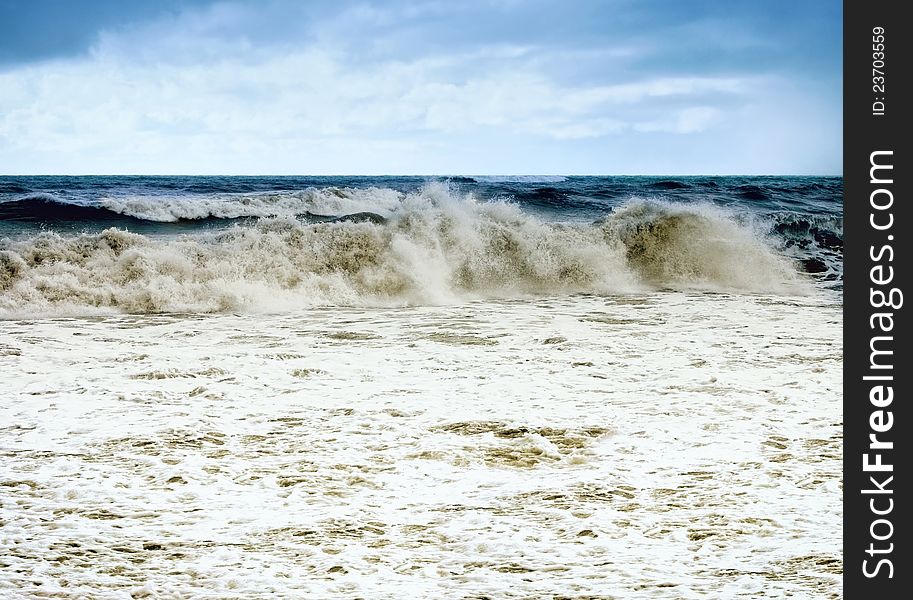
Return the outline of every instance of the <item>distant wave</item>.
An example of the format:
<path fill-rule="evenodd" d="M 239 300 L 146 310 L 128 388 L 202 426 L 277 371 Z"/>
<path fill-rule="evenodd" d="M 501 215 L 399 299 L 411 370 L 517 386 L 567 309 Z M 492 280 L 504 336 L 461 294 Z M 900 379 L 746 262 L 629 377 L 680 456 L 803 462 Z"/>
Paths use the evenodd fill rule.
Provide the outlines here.
<path fill-rule="evenodd" d="M 805 293 L 809 285 L 793 261 L 780 255 L 768 233 L 740 222 L 732 214 L 713 206 L 636 200 L 628 202 L 597 223 L 575 225 L 545 222 L 508 202 L 477 202 L 471 195 L 457 196 L 444 185 L 430 185 L 415 194 L 380 195 L 396 201 L 384 217 L 361 219 L 312 224 L 286 219 L 267 219 L 225 230 L 170 238 L 150 237 L 117 229 L 71 236 L 46 231 L 27 239 L 0 240 L 0 314 L 8 316 L 54 315 L 117 311 L 129 313 L 251 311 L 273 311 L 319 305 L 383 305 L 436 304 L 480 298 L 503 298 L 573 293 L 619 293 L 663 289 L 705 289 L 771 293 Z M 186 215 L 212 215 L 217 206 L 212 207 Z M 161 215 L 177 216 L 174 203 Z M 346 203 L 352 199 L 344 193 L 339 198 Z"/>
<path fill-rule="evenodd" d="M 674 180 L 659 180 L 650 183 L 650 187 L 667 190 L 682 189 L 686 189 L 692 187 L 685 182 Z"/>
<path fill-rule="evenodd" d="M 15 200 L 0 203 L 0 220 L 11 220 L 27 222 L 48 223 L 69 222 L 97 222 L 111 224 L 125 221 L 124 216 L 103 207 L 69 203 L 47 193 L 33 193 Z M 127 220 L 138 220 L 134 218 Z"/>
<path fill-rule="evenodd" d="M 567 181 L 568 177 L 555 175 L 528 175 L 524 176 L 474 176 L 470 179 L 480 183 L 559 183 Z"/>
<path fill-rule="evenodd" d="M 0 220 L 43 223 L 99 223 L 129 227 L 139 221 L 158 223 L 170 223 L 285 217 L 341 217 L 358 213 L 389 214 L 399 206 L 404 194 L 393 190 L 378 188 L 355 189 L 345 188 L 324 188 L 282 193 L 199 195 L 164 195 L 103 197 L 94 205 L 68 203 L 48 193 L 31 194 L 12 201 L 0 202 Z"/>
<path fill-rule="evenodd" d="M 335 216 L 364 212 L 370 212 L 385 215 L 397 209 L 403 198 L 403 193 L 387 188 L 349 188 L 327 187 L 291 192 L 266 192 L 250 194 L 229 194 L 202 196 L 135 196 L 102 198 L 99 204 L 111 211 L 149 221 L 170 222 L 211 218 L 230 219 L 245 217 L 292 217 L 305 214 Z"/>
<path fill-rule="evenodd" d="M 761 201 L 770 199 L 770 193 L 762 187 L 755 185 L 743 185 L 737 187 L 736 190 L 739 195 L 746 199 L 753 200 L 759 200 Z"/>

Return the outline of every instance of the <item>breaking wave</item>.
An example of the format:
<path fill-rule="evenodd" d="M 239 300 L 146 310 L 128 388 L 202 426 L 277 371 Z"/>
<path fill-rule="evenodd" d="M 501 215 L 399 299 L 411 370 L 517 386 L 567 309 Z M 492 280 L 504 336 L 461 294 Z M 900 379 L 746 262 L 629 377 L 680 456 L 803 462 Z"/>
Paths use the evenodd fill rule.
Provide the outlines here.
<path fill-rule="evenodd" d="M 263 219 L 246 225 L 176 237 L 147 236 L 112 227 L 96 234 L 66 235 L 45 231 L 26 239 L 0 239 L 0 314 L 7 316 L 65 315 L 104 312 L 148 313 L 167 312 L 275 311 L 321 305 L 380 306 L 446 303 L 486 298 L 504 298 L 577 293 L 615 294 L 663 289 L 704 289 L 770 293 L 805 293 L 808 284 L 793 262 L 780 254 L 766 233 L 713 206 L 635 200 L 624 204 L 600 222 L 585 224 L 549 223 L 522 211 L 509 201 L 478 202 L 471 196 L 456 196 L 446 186 L 432 185 L 412 194 L 384 193 L 357 207 L 345 196 L 335 210 L 365 209 L 386 212 L 386 218 L 308 224 L 292 218 Z M 205 215 L 222 208 L 174 205 L 161 215 Z M 313 204 L 315 196 L 308 192 L 299 202 Z M 319 199 L 335 202 L 333 192 L 325 192 Z"/>
<path fill-rule="evenodd" d="M 331 187 L 291 192 L 276 192 L 249 194 L 182 195 L 166 196 L 162 195 L 101 197 L 96 204 L 70 203 L 46 193 L 31 194 L 17 199 L 0 203 L 0 219 L 39 223 L 106 222 L 118 223 L 127 227 L 136 222 L 167 223 L 285 217 L 318 216 L 331 217 L 370 212 L 383 216 L 397 210 L 405 194 L 394 190 L 382 188 L 339 188 Z"/>
<path fill-rule="evenodd" d="M 387 188 L 346 188 L 331 187 L 322 189 L 315 188 L 294 192 L 220 195 L 206 196 L 175 196 L 171 197 L 153 196 L 108 197 L 100 200 L 101 207 L 116 213 L 148 221 L 168 222 L 214 218 L 219 219 L 234 219 L 246 217 L 291 217 L 309 214 L 335 216 L 361 212 L 390 213 L 398 208 L 403 198 L 403 193 Z"/>

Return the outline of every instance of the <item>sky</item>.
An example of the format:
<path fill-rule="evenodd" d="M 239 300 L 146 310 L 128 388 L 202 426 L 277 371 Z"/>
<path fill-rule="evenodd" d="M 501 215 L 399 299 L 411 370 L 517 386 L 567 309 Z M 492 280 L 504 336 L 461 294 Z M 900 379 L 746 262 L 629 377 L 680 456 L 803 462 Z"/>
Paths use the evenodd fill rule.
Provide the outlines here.
<path fill-rule="evenodd" d="M 278 0 L 84 0 L 0 0 L 0 174 L 421 174 L 799 174 L 842 174 L 842 8 L 840 0 L 666 0 L 427 0 L 374 2 Z"/>

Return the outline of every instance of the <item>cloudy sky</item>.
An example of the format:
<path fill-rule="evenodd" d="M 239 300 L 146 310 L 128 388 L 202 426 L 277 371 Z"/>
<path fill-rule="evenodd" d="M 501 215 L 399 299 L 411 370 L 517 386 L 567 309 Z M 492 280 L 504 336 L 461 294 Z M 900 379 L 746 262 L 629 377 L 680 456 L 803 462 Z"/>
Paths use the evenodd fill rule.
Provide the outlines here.
<path fill-rule="evenodd" d="M 0 0 L 0 174 L 841 174 L 842 151 L 841 1 L 837 0 L 742 1 L 562 0 L 449 0 L 368 2 L 283 0 L 190 1 L 166 0 Z"/>

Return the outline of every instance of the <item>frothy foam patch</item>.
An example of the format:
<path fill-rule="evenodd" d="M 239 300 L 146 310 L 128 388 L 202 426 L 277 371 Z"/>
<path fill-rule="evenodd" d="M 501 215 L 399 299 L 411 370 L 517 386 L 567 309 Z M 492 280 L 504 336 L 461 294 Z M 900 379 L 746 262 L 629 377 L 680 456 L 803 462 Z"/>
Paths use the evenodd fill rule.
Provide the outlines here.
<path fill-rule="evenodd" d="M 503 298 L 580 293 L 614 294 L 657 289 L 715 289 L 771 293 L 803 293 L 806 285 L 790 262 L 777 254 L 762 234 L 712 207 L 631 201 L 598 224 L 548 224 L 506 202 L 478 202 L 471 196 L 457 196 L 444 185 L 430 185 L 417 193 L 400 195 L 385 224 L 370 221 L 303 224 L 293 219 L 272 219 L 222 232 L 172 238 L 154 238 L 112 228 L 95 235 L 62 236 L 48 231 L 27 240 L 0 240 L 0 313 L 6 316 L 62 315 L 117 311 L 135 313 L 165 312 L 280 311 L 316 305 L 379 306 L 450 303 L 485 298 Z"/>

